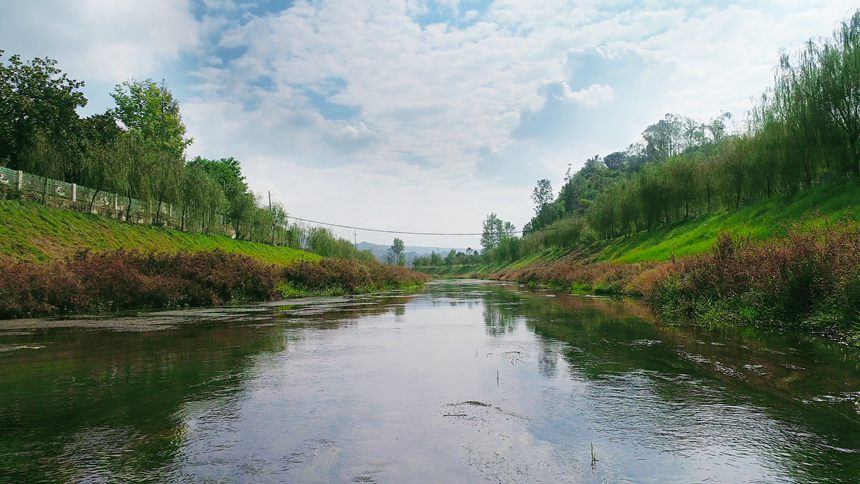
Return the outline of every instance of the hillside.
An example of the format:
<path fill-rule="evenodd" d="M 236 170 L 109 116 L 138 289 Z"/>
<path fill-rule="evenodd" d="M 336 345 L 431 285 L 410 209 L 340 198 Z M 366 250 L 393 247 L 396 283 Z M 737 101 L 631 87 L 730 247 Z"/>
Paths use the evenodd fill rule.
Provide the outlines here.
<path fill-rule="evenodd" d="M 88 250 L 97 252 L 120 249 L 167 253 L 212 251 L 216 250 L 248 256 L 265 263 L 282 264 L 300 260 L 320 260 L 320 256 L 305 251 L 283 247 L 276 247 L 258 243 L 233 240 L 225 236 L 190 233 L 147 225 L 129 224 L 101 216 L 48 207 L 37 203 L 10 201 L 0 201 L 0 254 L 18 260 L 43 262 L 71 256 L 81 251 Z"/>
<path fill-rule="evenodd" d="M 821 225 L 841 220 L 860 221 L 860 185 L 851 182 L 821 186 L 792 195 L 784 195 L 763 199 L 739 209 L 701 216 L 690 221 L 596 243 L 590 246 L 577 248 L 578 258 L 586 262 L 602 262 L 627 263 L 670 260 L 675 257 L 706 253 L 712 249 L 721 233 L 727 233 L 752 240 L 763 240 L 785 235 L 788 227 L 793 224 L 808 225 Z M 444 277 L 460 277 L 476 274 L 488 274 L 504 270 L 517 269 L 536 263 L 544 263 L 559 259 L 570 253 L 571 249 L 547 249 L 539 253 L 511 262 L 503 262 L 464 266 L 445 266 L 433 268 L 415 268 L 428 273 Z"/>
<path fill-rule="evenodd" d="M 411 266 L 416 257 L 429 255 L 434 252 L 443 255 L 447 254 L 450 250 L 461 251 L 464 249 L 459 249 L 435 247 L 411 246 L 405 246 L 405 253 L 407 265 Z M 370 251 L 377 260 L 381 262 L 386 262 L 389 254 L 390 245 L 376 244 L 368 242 L 359 242 L 356 249 L 363 251 Z"/>

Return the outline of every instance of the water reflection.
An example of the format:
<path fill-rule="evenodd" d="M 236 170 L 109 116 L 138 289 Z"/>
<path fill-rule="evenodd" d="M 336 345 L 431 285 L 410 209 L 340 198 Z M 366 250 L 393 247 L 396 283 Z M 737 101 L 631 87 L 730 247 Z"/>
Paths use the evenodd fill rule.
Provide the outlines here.
<path fill-rule="evenodd" d="M 653 481 L 744 480 L 856 481 L 860 474 L 860 368 L 857 351 L 814 340 L 739 330 L 713 331 L 663 324 L 637 302 L 565 296 L 503 284 L 462 281 L 432 285 L 423 293 L 312 300 L 221 310 L 167 312 L 120 319 L 50 322 L 0 322 L 0 462 L 0 481 L 150 480 L 459 482 L 486 479 L 498 481 Z M 598 459 L 592 468 L 591 445 Z"/>

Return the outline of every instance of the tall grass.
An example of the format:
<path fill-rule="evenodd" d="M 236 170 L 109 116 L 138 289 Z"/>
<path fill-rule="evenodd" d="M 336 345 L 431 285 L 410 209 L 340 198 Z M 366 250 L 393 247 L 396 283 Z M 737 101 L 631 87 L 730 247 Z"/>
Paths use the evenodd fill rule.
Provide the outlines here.
<path fill-rule="evenodd" d="M 556 261 L 533 264 L 525 267 L 497 272 L 493 278 L 550 286 L 579 293 L 644 296 L 665 318 L 715 326 L 745 324 L 812 333 L 860 345 L 860 224 L 848 221 L 825 224 L 799 224 L 789 227 L 784 237 L 763 241 L 723 233 L 710 253 L 671 259 L 665 262 L 655 261 L 624 264 L 612 262 L 587 262 L 575 254 Z"/>
<path fill-rule="evenodd" d="M 365 263 L 344 259 L 326 259 L 320 262 L 300 261 L 285 266 L 268 264 L 247 256 L 217 251 L 175 254 L 112 251 L 97 253 L 83 252 L 74 257 L 45 263 L 0 259 L 0 318 L 129 310 L 211 306 L 250 301 L 264 301 L 290 295 L 326 292 L 351 293 L 387 288 L 418 285 L 428 280 L 427 276 L 399 267 L 388 266 L 375 262 Z M 284 287 L 292 287 L 293 291 L 284 291 Z"/>
<path fill-rule="evenodd" d="M 841 223 L 825 227 L 792 230 L 787 238 L 760 243 L 753 243 L 727 235 L 721 237 L 713 253 L 680 260 L 663 269 L 663 273 L 645 294 L 661 312 L 709 324 L 749 324 L 787 329 L 798 329 L 860 344 L 860 225 Z"/>

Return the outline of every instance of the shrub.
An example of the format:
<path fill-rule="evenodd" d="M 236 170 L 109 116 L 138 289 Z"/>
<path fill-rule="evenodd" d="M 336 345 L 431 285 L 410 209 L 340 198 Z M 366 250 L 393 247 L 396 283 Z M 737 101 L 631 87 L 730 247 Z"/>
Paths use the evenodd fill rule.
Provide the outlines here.
<path fill-rule="evenodd" d="M 137 252 L 116 251 L 93 254 L 85 251 L 70 259 L 42 264 L 4 260 L 0 262 L 0 317 L 14 317 L 96 311 L 161 308 L 215 305 L 248 300 L 270 300 L 278 295 L 277 288 L 280 275 L 275 266 L 266 265 L 248 257 L 216 251 L 187 254 L 145 254 Z"/>
<path fill-rule="evenodd" d="M 650 284 L 643 293 L 661 309 L 697 318 L 718 319 L 734 322 L 783 327 L 800 327 L 836 338 L 856 337 L 860 332 L 860 228 L 857 224 L 842 223 L 827 227 L 803 230 L 793 227 L 786 239 L 754 244 L 726 235 L 721 236 L 712 254 L 684 259 Z"/>
<path fill-rule="evenodd" d="M 316 262 L 303 261 L 289 265 L 283 270 L 283 278 L 288 284 L 289 291 L 282 291 L 286 295 L 295 295 L 301 291 L 312 293 L 353 293 L 421 284 L 429 280 L 428 276 L 399 266 L 387 265 L 374 261 L 361 262 L 350 259 L 329 258 Z"/>

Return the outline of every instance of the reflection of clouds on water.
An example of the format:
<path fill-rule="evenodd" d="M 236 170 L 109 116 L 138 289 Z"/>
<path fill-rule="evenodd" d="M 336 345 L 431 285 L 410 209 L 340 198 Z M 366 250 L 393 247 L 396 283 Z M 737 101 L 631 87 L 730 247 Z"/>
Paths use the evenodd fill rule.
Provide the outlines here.
<path fill-rule="evenodd" d="M 0 353 L 0 456 L 17 456 L 0 470 L 0 480 L 45 472 L 59 480 L 379 481 L 406 482 L 491 480 L 497 482 L 763 480 L 837 481 L 860 471 L 849 450 L 860 448 L 857 416 L 859 371 L 851 353 L 732 331 L 721 333 L 655 323 L 646 308 L 633 302 L 536 293 L 510 285 L 456 281 L 431 284 L 419 293 L 297 300 L 244 308 L 162 313 L 130 320 L 138 332 L 145 327 L 172 328 L 142 333 L 67 329 L 26 326 L 0 334 L 3 344 L 46 346 L 39 350 Z M 598 461 L 591 467 L 592 444 Z"/>

